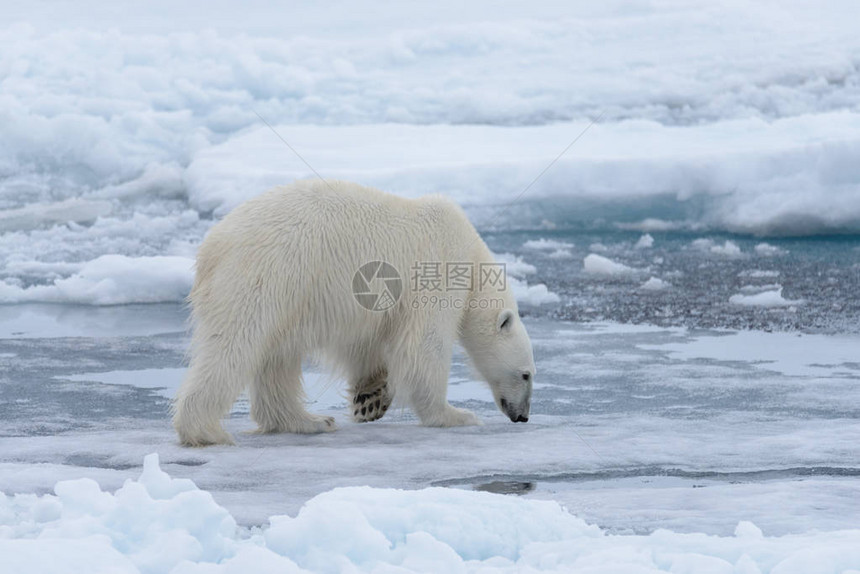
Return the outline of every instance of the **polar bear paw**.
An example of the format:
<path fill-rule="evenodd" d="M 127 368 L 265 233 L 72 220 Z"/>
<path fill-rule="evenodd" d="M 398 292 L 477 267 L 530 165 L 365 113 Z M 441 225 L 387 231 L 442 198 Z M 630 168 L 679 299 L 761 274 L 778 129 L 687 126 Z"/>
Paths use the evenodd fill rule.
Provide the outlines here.
<path fill-rule="evenodd" d="M 353 403 L 353 420 L 360 423 L 365 422 L 371 422 L 382 418 L 390 406 L 392 401 L 386 385 L 367 393 L 358 393 L 354 396 Z"/>
<path fill-rule="evenodd" d="M 462 409 L 446 405 L 445 409 L 430 416 L 424 416 L 420 418 L 424 426 L 439 427 L 472 426 L 479 426 L 483 424 L 475 413 L 466 409 Z"/>
<path fill-rule="evenodd" d="M 252 433 L 259 434 L 293 433 L 300 434 L 314 434 L 326 432 L 331 432 L 337 430 L 334 417 L 329 416 L 306 414 L 306 415 L 276 424 L 260 424 L 258 429 Z"/>
<path fill-rule="evenodd" d="M 300 423 L 293 432 L 304 434 L 311 434 L 327 432 L 332 432 L 336 430 L 335 418 L 331 416 L 315 415 L 311 415 L 306 418 L 302 419 Z"/>

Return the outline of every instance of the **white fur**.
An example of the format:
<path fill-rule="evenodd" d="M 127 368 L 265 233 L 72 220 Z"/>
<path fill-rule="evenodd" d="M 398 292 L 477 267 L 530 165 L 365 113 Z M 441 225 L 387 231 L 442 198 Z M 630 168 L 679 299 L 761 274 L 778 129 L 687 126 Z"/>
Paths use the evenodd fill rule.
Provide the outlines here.
<path fill-rule="evenodd" d="M 497 401 L 505 397 L 527 417 L 531 383 L 521 382 L 523 373 L 535 373 L 531 344 L 519 318 L 510 288 L 500 292 L 474 290 L 443 292 L 450 305 L 413 308 L 412 272 L 415 262 L 467 263 L 493 262 L 491 253 L 459 207 L 441 195 L 409 200 L 350 183 L 305 180 L 270 191 L 238 207 L 212 228 L 199 249 L 195 283 L 190 296 L 193 327 L 190 368 L 174 403 L 174 425 L 184 445 L 200 445 L 233 442 L 220 423 L 239 394 L 250 385 L 251 413 L 261 432 L 309 433 L 334 430 L 333 418 L 311 415 L 305 410 L 301 373 L 302 358 L 322 355 L 344 372 L 356 394 L 364 384 L 379 387 L 379 373 L 387 374 L 388 393 L 409 405 L 426 426 L 478 425 L 475 414 L 449 405 L 446 398 L 452 348 L 458 338 L 490 385 Z M 366 310 L 357 303 L 352 292 L 353 275 L 362 264 L 379 260 L 392 264 L 403 278 L 403 292 L 396 305 L 385 312 Z M 500 329 L 500 313 L 507 309 L 513 319 Z M 501 301 L 502 307 L 491 305 L 487 298 Z"/>

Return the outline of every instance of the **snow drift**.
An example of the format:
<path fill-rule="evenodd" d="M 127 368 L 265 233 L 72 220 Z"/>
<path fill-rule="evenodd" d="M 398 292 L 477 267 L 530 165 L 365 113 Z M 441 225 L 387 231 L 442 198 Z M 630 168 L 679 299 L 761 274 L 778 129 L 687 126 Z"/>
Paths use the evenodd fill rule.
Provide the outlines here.
<path fill-rule="evenodd" d="M 409 491 L 363 487 L 339 488 L 310 499 L 295 517 L 273 516 L 264 528 L 241 529 L 229 513 L 188 479 L 173 479 L 160 470 L 156 453 L 147 456 L 139 480 L 128 480 L 116 493 L 104 492 L 93 479 L 57 482 L 52 495 L 0 495 L 0 572 L 126 573 L 164 573 L 277 571 L 282 572 L 428 572 L 576 571 L 587 572 L 779 572 L 783 574 L 841 572 L 860 565 L 860 529 L 769 537 L 750 522 L 740 522 L 731 538 L 659 530 L 648 536 L 609 535 L 564 511 L 556 502 L 531 500 L 486 493 L 437 488 Z"/>

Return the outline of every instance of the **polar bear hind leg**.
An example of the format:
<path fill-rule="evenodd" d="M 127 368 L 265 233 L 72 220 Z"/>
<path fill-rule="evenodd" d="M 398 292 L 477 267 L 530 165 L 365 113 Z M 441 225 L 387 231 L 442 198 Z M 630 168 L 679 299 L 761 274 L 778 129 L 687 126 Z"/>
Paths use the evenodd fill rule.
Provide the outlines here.
<path fill-rule="evenodd" d="M 308 434 L 333 431 L 336 429 L 334 418 L 330 416 L 313 415 L 306 410 L 301 368 L 301 355 L 285 349 L 275 349 L 264 358 L 250 389 L 251 417 L 258 425 L 258 433 L 277 433 L 286 432 Z"/>
<path fill-rule="evenodd" d="M 233 440 L 221 425 L 221 420 L 228 412 L 245 385 L 250 371 L 250 362 L 248 358 L 230 349 L 229 345 L 224 344 L 220 337 L 198 337 L 195 347 L 193 358 L 184 381 L 178 392 L 172 407 L 173 415 L 173 423 L 182 444 L 189 446 L 203 446 L 215 444 L 233 444 Z"/>

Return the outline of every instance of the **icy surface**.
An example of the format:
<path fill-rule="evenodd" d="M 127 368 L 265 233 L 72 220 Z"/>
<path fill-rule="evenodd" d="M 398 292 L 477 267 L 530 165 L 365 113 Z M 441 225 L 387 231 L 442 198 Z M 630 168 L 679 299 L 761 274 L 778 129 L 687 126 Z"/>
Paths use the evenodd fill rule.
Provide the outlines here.
<path fill-rule="evenodd" d="M 589 326 L 527 318 L 538 365 L 530 422 L 514 426 L 498 411 L 486 386 L 475 381 L 462 355 L 455 356 L 448 397 L 456 405 L 476 410 L 485 426 L 454 429 L 421 428 L 408 410 L 391 411 L 379 423 L 350 423 L 343 383 L 307 365 L 308 410 L 335 415 L 340 430 L 322 436 L 254 435 L 245 396 L 237 402 L 227 423 L 239 446 L 190 449 L 179 447 L 169 422 L 168 400 L 183 378 L 182 362 L 187 343 L 182 307 L 152 305 L 147 316 L 161 319 L 163 331 L 135 318 L 140 311 L 132 307 L 102 308 L 85 322 L 79 314 L 49 315 L 54 307 L 18 306 L 32 318 L 45 314 L 44 327 L 28 332 L 28 338 L 0 338 L 0 492 L 48 494 L 57 481 L 89 477 L 112 491 L 137 474 L 142 457 L 155 450 L 172 476 L 192 479 L 243 525 L 262 525 L 271 514 L 295 514 L 308 499 L 342 485 L 413 489 L 440 486 L 522 494 L 527 498 L 556 500 L 581 519 L 614 533 L 650 533 L 659 528 L 730 536 L 739 521 L 752 521 L 770 536 L 855 528 L 860 512 L 858 425 L 860 397 L 857 336 L 684 330 L 607 324 Z"/>

